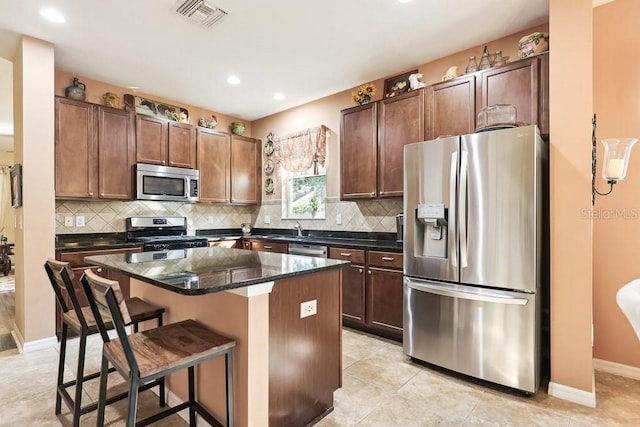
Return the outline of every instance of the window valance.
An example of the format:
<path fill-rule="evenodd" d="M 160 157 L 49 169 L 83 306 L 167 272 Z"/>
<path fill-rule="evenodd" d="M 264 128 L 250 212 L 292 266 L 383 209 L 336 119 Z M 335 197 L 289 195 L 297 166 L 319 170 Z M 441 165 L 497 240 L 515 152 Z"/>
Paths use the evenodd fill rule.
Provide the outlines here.
<path fill-rule="evenodd" d="M 308 129 L 277 138 L 275 145 L 275 153 L 276 162 L 285 170 L 291 172 L 302 172 L 308 170 L 313 166 L 314 170 L 314 174 L 318 174 L 318 165 L 324 166 L 326 159 L 326 141 L 327 127 L 323 125 Z"/>

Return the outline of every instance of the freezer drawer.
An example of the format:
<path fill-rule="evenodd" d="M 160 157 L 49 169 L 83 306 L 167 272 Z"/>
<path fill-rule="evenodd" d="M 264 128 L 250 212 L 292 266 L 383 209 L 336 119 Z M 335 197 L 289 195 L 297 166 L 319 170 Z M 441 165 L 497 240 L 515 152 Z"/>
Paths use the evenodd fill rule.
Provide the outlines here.
<path fill-rule="evenodd" d="M 419 280 L 406 277 L 404 284 L 404 352 L 410 356 L 458 372 L 528 392 L 535 393 L 539 384 L 539 332 L 536 320 L 538 310 L 536 296 L 532 294 L 489 290 L 480 288 Z"/>

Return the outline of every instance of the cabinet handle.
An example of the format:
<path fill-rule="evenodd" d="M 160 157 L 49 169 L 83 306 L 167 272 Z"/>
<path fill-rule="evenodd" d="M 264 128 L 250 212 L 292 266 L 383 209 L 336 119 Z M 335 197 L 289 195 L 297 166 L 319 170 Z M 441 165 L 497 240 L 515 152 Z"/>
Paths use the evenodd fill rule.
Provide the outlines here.
<path fill-rule="evenodd" d="M 93 192 L 89 192 L 89 194 L 88 192 L 89 196 L 93 196 Z"/>
<path fill-rule="evenodd" d="M 375 192 L 371 192 L 370 194 L 371 196 L 375 196 Z"/>
<path fill-rule="evenodd" d="M 396 259 L 393 257 L 387 257 L 383 256 L 381 259 L 384 261 L 393 261 Z"/>
<path fill-rule="evenodd" d="M 352 255 L 349 253 L 340 253 L 340 255 L 345 257 L 349 257 Z"/>
<path fill-rule="evenodd" d="M 100 193 L 100 197 L 104 197 L 105 195 L 105 193 Z"/>
<path fill-rule="evenodd" d="M 363 270 L 361 267 L 359 270 L 359 273 L 362 273 L 363 271 Z"/>
<path fill-rule="evenodd" d="M 267 249 L 272 249 L 272 246 L 265 245 L 264 248 Z"/>
<path fill-rule="evenodd" d="M 165 165 L 165 161 L 163 159 L 161 162 L 162 165 Z"/>
<path fill-rule="evenodd" d="M 371 275 L 372 273 L 372 271 L 370 270 L 368 270 L 368 274 Z"/>
<path fill-rule="evenodd" d="M 98 268 L 95 270 L 99 273 L 103 272 L 102 271 L 102 268 Z"/>
<path fill-rule="evenodd" d="M 384 191 L 380 191 L 379 193 L 380 195 L 384 195 L 386 193 Z"/>

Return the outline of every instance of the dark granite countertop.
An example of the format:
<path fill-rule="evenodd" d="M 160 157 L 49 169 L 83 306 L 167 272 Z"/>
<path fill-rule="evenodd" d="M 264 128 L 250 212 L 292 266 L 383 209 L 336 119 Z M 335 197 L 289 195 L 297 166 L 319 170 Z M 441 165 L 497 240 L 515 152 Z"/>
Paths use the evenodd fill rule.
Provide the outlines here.
<path fill-rule="evenodd" d="M 396 241 L 396 233 L 358 232 L 328 231 L 320 230 L 309 230 L 304 232 L 305 236 L 297 237 L 297 230 L 281 229 L 270 229 L 254 228 L 250 234 L 244 234 L 238 229 L 221 229 L 199 230 L 195 234 L 206 237 L 212 240 L 223 240 L 245 238 L 250 238 L 273 241 L 278 241 L 290 243 L 302 243 L 315 244 L 372 250 L 380 250 L 398 252 L 402 252 L 403 248 L 402 242 Z"/>
<path fill-rule="evenodd" d="M 188 295 L 204 294 L 239 288 L 299 275 L 336 268 L 340 268 L 350 263 L 344 261 L 328 259 L 235 249 L 211 247 L 167 251 L 91 256 L 84 258 L 88 263 L 120 271 L 129 276 L 177 293 Z"/>
<path fill-rule="evenodd" d="M 66 252 L 86 250 L 108 249 L 132 247 L 142 247 L 141 243 L 137 242 L 127 242 L 124 233 L 75 233 L 71 234 L 60 234 L 56 235 L 55 250 L 61 252 Z"/>

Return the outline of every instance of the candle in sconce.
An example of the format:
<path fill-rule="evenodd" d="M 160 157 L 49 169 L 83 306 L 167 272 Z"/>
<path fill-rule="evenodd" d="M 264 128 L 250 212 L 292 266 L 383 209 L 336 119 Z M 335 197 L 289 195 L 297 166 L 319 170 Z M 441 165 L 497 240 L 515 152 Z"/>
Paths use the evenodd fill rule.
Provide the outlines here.
<path fill-rule="evenodd" d="M 608 179 L 619 179 L 623 176 L 624 163 L 624 159 L 609 159 L 605 174 Z"/>

